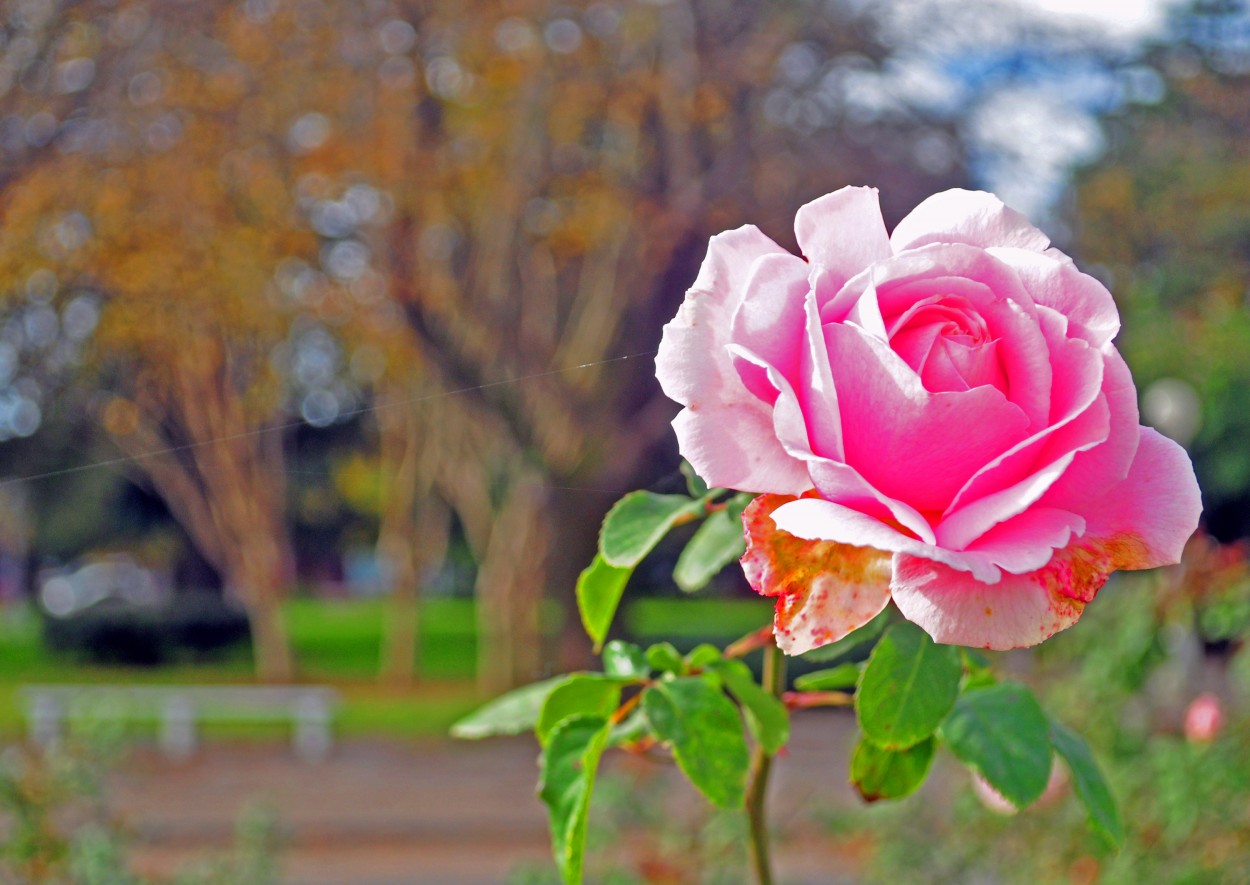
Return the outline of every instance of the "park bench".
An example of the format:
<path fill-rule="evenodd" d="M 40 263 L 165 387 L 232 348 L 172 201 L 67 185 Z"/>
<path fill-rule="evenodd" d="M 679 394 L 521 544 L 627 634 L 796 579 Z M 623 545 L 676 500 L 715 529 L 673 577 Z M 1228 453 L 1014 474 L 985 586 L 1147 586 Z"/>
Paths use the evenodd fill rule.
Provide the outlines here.
<path fill-rule="evenodd" d="M 292 722 L 292 748 L 303 761 L 319 761 L 327 756 L 333 744 L 331 723 L 340 698 L 333 689 L 318 686 L 184 685 L 23 685 L 29 740 L 41 747 L 59 740 L 65 719 L 72 715 L 86 715 L 96 718 L 119 720 L 158 719 L 159 725 L 158 743 L 162 751 L 171 758 L 187 758 L 197 747 L 197 722 Z"/>

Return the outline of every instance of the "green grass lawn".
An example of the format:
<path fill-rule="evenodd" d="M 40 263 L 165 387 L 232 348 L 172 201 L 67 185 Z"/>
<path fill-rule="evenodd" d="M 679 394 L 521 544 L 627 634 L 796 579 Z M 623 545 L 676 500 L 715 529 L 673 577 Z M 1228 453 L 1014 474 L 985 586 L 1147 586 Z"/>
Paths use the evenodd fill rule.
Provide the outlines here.
<path fill-rule="evenodd" d="M 378 670 L 381 638 L 386 606 L 383 600 L 339 600 L 297 599 L 286 604 L 287 625 L 301 673 L 309 680 L 374 680 Z M 423 604 L 419 621 L 418 669 L 424 678 L 438 680 L 472 680 L 477 659 L 474 601 L 466 599 L 431 599 Z"/>
<path fill-rule="evenodd" d="M 335 724 L 339 734 L 407 737 L 444 735 L 451 723 L 481 703 L 473 682 L 477 653 L 474 602 L 466 599 L 430 599 L 423 604 L 419 624 L 419 684 L 407 689 L 380 685 L 377 676 L 385 601 L 296 599 L 286 604 L 287 623 L 302 682 L 332 685 L 344 698 Z M 39 618 L 27 607 L 0 609 L 0 738 L 20 735 L 25 728 L 19 686 L 30 683 L 153 684 L 203 684 L 252 682 L 251 652 L 242 647 L 207 662 L 148 667 L 101 666 L 82 663 L 44 648 Z M 770 620 L 771 605 L 765 600 L 641 599 L 629 604 L 622 613 L 621 625 L 626 634 L 644 643 L 668 639 L 686 649 L 701 641 L 726 643 Z M 281 725 L 244 723 L 237 725 L 213 725 L 204 729 L 208 736 L 284 735 L 287 729 Z M 543 620 L 558 631 L 561 613 L 555 609 Z M 139 722 L 136 731 L 153 731 L 156 724 Z"/>
<path fill-rule="evenodd" d="M 419 633 L 421 683 L 409 689 L 384 687 L 376 682 L 384 607 L 382 600 L 336 601 L 297 599 L 287 604 L 286 616 L 302 682 L 332 685 L 344 696 L 335 724 L 340 734 L 408 736 L 444 734 L 449 725 L 480 702 L 473 683 L 476 651 L 472 601 L 454 599 L 430 600 L 423 609 Z M 40 620 L 27 608 L 11 608 L 0 615 L 0 736 L 14 737 L 25 729 L 19 686 L 31 683 L 116 684 L 212 684 L 252 682 L 251 652 L 242 646 L 210 661 L 150 667 L 103 666 L 77 662 L 70 656 L 52 653 L 42 645 Z M 242 723 L 205 727 L 208 736 L 281 735 L 287 730 L 283 725 Z M 155 723 L 137 722 L 136 731 L 153 731 Z"/>

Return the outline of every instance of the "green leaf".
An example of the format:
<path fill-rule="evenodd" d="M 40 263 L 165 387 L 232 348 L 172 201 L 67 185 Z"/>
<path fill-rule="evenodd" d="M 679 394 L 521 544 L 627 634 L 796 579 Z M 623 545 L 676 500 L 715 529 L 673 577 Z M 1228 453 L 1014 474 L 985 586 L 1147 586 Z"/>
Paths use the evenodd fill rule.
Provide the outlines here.
<path fill-rule="evenodd" d="M 684 592 L 691 593 L 703 589 L 725 566 L 741 557 L 745 551 L 745 538 L 741 521 L 733 521 L 726 510 L 719 510 L 710 515 L 695 533 L 678 558 L 673 574 L 675 582 Z"/>
<path fill-rule="evenodd" d="M 904 749 L 921 741 L 933 734 L 954 705 L 962 672 L 958 651 L 955 647 L 935 644 L 923 630 L 908 621 L 891 625 L 874 649 L 860 679 L 855 701 L 857 716 L 864 733 L 877 745 L 886 749 Z"/>
<path fill-rule="evenodd" d="M 892 607 L 888 606 L 869 622 L 838 641 L 805 653 L 801 658 L 812 663 L 820 663 L 833 661 L 846 656 L 875 641 L 882 635 L 893 619 Z"/>
<path fill-rule="evenodd" d="M 560 676 L 518 688 L 494 699 L 455 723 L 450 732 L 453 737 L 461 739 L 479 739 L 491 736 L 519 734 L 536 728 L 545 701 L 554 688 L 565 680 L 566 676 Z"/>
<path fill-rule="evenodd" d="M 1048 782 L 1052 764 L 1052 752 L 1049 734 L 1051 725 L 1033 694 L 1020 683 L 1004 682 L 989 687 L 976 689 L 961 696 L 942 726 L 942 736 L 955 756 L 984 777 L 987 782 L 1018 808 L 1023 808 L 1040 797 Z"/>
<path fill-rule="evenodd" d="M 779 698 L 767 692 L 755 680 L 750 668 L 738 660 L 720 660 L 712 667 L 722 678 L 726 687 L 742 706 L 745 713 L 747 724 L 755 738 L 769 755 L 774 755 L 789 741 L 790 727 L 789 712 Z"/>
<path fill-rule="evenodd" d="M 615 614 L 627 582 L 632 572 L 632 568 L 620 568 L 609 564 L 598 553 L 591 564 L 580 574 L 576 587 L 576 595 L 579 611 L 584 628 L 594 643 L 596 652 L 601 648 Z"/>
<path fill-rule="evenodd" d="M 741 719 L 735 706 L 718 687 L 703 677 L 684 677 L 654 684 L 645 691 L 642 698 L 642 708 L 658 738 L 671 743 L 677 764 L 694 785 L 715 805 L 726 808 L 742 807 L 744 801 L 749 755 Z"/>
<path fill-rule="evenodd" d="M 959 652 L 964 667 L 966 671 L 987 670 L 991 668 L 990 660 L 979 650 L 967 647 L 960 647 Z"/>
<path fill-rule="evenodd" d="M 849 689 L 854 688 L 859 679 L 862 668 L 859 664 L 845 663 L 830 669 L 819 670 L 798 676 L 795 680 L 795 688 L 801 691 L 821 691 Z"/>
<path fill-rule="evenodd" d="M 701 515 L 704 511 L 704 501 L 678 495 L 664 495 L 643 491 L 636 491 L 625 496 L 617 502 L 605 517 L 600 534 L 599 552 L 608 564 L 620 568 L 634 568 L 680 518 Z"/>
<path fill-rule="evenodd" d="M 602 655 L 603 666 L 605 674 L 618 678 L 634 680 L 645 680 L 651 673 L 645 654 L 640 647 L 635 644 L 619 640 L 611 640 L 604 648 Z"/>
<path fill-rule="evenodd" d="M 683 459 L 680 464 L 679 468 L 686 480 L 688 490 L 692 498 L 701 498 L 708 494 L 709 488 L 707 484 L 695 471 L 693 466 Z"/>
<path fill-rule="evenodd" d="M 551 733 L 559 723 L 570 717 L 578 715 L 595 715 L 609 718 L 619 705 L 622 685 L 619 680 L 596 673 L 582 673 L 569 676 L 551 691 L 543 705 L 535 730 L 540 744 L 546 744 Z"/>
<path fill-rule="evenodd" d="M 647 661 L 652 669 L 670 673 L 685 673 L 686 665 L 680 653 L 670 642 L 661 642 L 649 646 L 645 652 Z"/>
<path fill-rule="evenodd" d="M 1087 744 L 1083 738 L 1052 718 L 1050 722 L 1050 741 L 1053 748 L 1066 763 L 1071 774 L 1077 796 L 1083 803 L 1088 813 L 1091 825 L 1108 839 L 1114 847 L 1121 847 L 1124 837 L 1123 826 L 1115 799 Z"/>
<path fill-rule="evenodd" d="M 634 742 L 639 740 L 646 736 L 651 734 L 650 725 L 641 709 L 636 709 L 622 721 L 612 726 L 608 743 L 611 748 Z"/>
<path fill-rule="evenodd" d="M 741 527 L 743 513 L 746 508 L 757 495 L 746 493 L 738 493 L 726 501 L 726 507 L 725 511 L 729 519 L 736 525 Z"/>
<path fill-rule="evenodd" d="M 930 737 L 904 750 L 891 750 L 879 747 L 862 735 L 851 760 L 851 782 L 863 799 L 869 802 L 885 799 L 901 798 L 914 792 L 925 779 L 933 757 L 936 741 Z"/>
<path fill-rule="evenodd" d="M 959 648 L 964 674 L 961 686 L 961 692 L 966 692 L 994 685 L 998 680 L 991 667 L 989 660 L 981 653 L 973 649 L 963 647 Z"/>
<path fill-rule="evenodd" d="M 582 882 L 588 812 L 599 760 L 609 738 L 610 726 L 606 718 L 598 716 L 577 716 L 563 721 L 552 732 L 542 754 L 539 797 L 547 805 L 554 857 L 563 882 L 567 885 L 578 885 Z"/>
<path fill-rule="evenodd" d="M 700 643 L 683 658 L 687 669 L 704 669 L 714 664 L 722 659 L 722 653 L 720 649 L 708 643 Z"/>

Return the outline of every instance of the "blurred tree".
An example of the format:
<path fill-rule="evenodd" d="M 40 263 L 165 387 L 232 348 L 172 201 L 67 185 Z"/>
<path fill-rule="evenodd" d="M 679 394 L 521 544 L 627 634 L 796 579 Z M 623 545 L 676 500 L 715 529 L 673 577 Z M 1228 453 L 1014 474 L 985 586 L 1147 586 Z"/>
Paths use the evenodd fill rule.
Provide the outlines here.
<path fill-rule="evenodd" d="M 87 289 L 100 299 L 100 324 L 91 340 L 92 382 L 112 392 L 98 416 L 250 606 L 268 676 L 290 672 L 275 607 L 286 581 L 281 422 L 285 406 L 322 425 L 351 410 L 350 391 L 331 375 L 373 391 L 382 473 L 379 547 L 395 587 L 387 670 L 411 672 L 419 575 L 441 556 L 452 511 L 477 561 L 482 683 L 491 690 L 532 678 L 544 667 L 538 604 L 551 586 L 567 601 L 605 505 L 648 466 L 675 408 L 657 394 L 648 361 L 619 358 L 651 351 L 696 269 L 709 234 L 750 221 L 792 247 L 788 225 L 798 204 L 846 183 L 880 183 L 887 217 L 895 219 L 931 191 L 965 182 L 954 122 L 857 87 L 890 53 L 850 3 L 677 0 L 661 4 L 592 3 L 582 8 L 544 0 L 380 0 L 363 4 L 300 2 L 62 4 L 29 0 L 20 33 L 5 43 L 6 108 L 0 138 L 9 140 L 2 286 L 16 300 L 35 290 L 63 306 Z"/>
<path fill-rule="evenodd" d="M 787 242 L 784 226 L 798 203 L 847 182 L 889 181 L 885 201 L 893 213 L 960 175 L 956 152 L 924 171 L 908 163 L 910 141 L 927 136 L 953 141 L 939 127 L 904 108 L 885 108 L 868 120 L 812 96 L 822 73 L 855 56 L 855 64 L 874 65 L 884 52 L 834 10 L 829 16 L 808 3 L 780 9 L 741 2 L 676 2 L 650 6 L 598 3 L 578 12 L 556 3 L 487 1 L 414 4 L 375 24 L 381 87 L 351 95 L 352 105 L 373 127 L 348 126 L 342 141 L 406 145 L 375 166 L 378 186 L 393 199 L 392 219 L 363 240 L 405 318 L 417 381 L 405 389 L 420 415 L 394 425 L 420 431 L 419 486 L 432 489 L 455 510 L 477 559 L 482 683 L 490 691 L 533 678 L 542 668 L 538 604 L 549 585 L 571 590 L 576 570 L 586 559 L 604 500 L 568 489 L 618 490 L 633 479 L 675 409 L 655 393 L 648 363 L 610 362 L 613 356 L 649 350 L 693 273 L 708 233 L 753 219 Z"/>
<path fill-rule="evenodd" d="M 1166 95 L 1153 107 L 1140 107 L 1108 120 L 1111 147 L 1106 159 L 1080 176 L 1075 201 L 1079 249 L 1085 259 L 1105 265 L 1125 319 L 1120 343 L 1144 393 L 1143 413 L 1166 431 L 1179 418 L 1181 435 L 1194 430 L 1187 390 L 1197 391 L 1201 423 L 1190 445 L 1204 494 L 1208 527 L 1223 539 L 1250 534 L 1250 450 L 1245 445 L 1250 423 L 1244 400 L 1250 385 L 1250 42 L 1250 10 L 1241 2 L 1201 2 L 1175 14 L 1173 38 L 1149 57 L 1166 82 Z M 1151 388 L 1159 379 L 1177 379 L 1190 387 L 1170 382 Z"/>
<path fill-rule="evenodd" d="M 269 357 L 286 330 L 286 319 L 270 297 L 273 269 L 284 256 L 315 248 L 315 236 L 292 226 L 292 193 L 267 143 L 272 139 L 263 116 L 238 111 L 254 84 L 221 46 L 203 38 L 204 12 L 180 6 L 159 22 L 133 4 L 102 15 L 99 10 L 68 7 L 34 59 L 26 61 L 9 97 L 26 119 L 27 157 L 9 167 L 0 248 L 0 285 L 14 302 L 29 297 L 55 306 L 66 324 L 81 305 L 99 303 L 99 322 L 89 343 L 91 381 L 108 394 L 96 401 L 97 418 L 112 439 L 142 472 L 250 613 L 259 676 L 273 680 L 290 679 L 294 668 L 278 608 L 289 584 L 291 565 L 286 527 L 282 434 L 273 430 L 282 420 L 282 379 Z M 56 117 L 64 91 L 87 94 L 63 122 Z M 31 131 L 31 121 L 50 117 L 50 131 Z M 21 37 L 6 44 L 10 60 Z M 29 9 L 48 10 L 52 4 L 31 3 Z"/>

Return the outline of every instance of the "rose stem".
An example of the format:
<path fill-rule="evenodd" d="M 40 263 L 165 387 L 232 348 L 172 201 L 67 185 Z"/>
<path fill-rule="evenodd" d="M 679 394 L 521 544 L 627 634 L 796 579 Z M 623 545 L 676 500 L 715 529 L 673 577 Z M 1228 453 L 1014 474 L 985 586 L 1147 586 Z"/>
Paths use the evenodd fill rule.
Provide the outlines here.
<path fill-rule="evenodd" d="M 724 658 L 739 658 L 759 648 L 765 648 L 773 645 L 774 626 L 770 623 L 752 631 L 729 645 L 724 652 Z"/>
<path fill-rule="evenodd" d="M 769 837 L 766 816 L 766 797 L 772 757 L 758 741 L 752 754 L 746 803 L 749 824 L 751 853 L 757 885 L 773 885 L 769 849 Z M 764 648 L 762 687 L 775 697 L 780 697 L 784 688 L 786 664 L 783 653 L 775 643 L 770 641 Z"/>
<path fill-rule="evenodd" d="M 782 696 L 782 701 L 790 711 L 825 706 L 851 706 L 854 702 L 853 695 L 840 691 L 820 691 L 796 692 L 785 692 Z"/>

